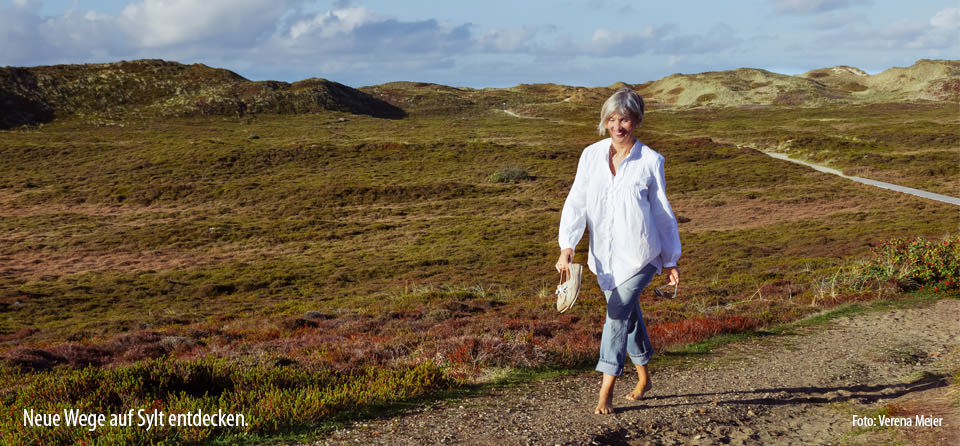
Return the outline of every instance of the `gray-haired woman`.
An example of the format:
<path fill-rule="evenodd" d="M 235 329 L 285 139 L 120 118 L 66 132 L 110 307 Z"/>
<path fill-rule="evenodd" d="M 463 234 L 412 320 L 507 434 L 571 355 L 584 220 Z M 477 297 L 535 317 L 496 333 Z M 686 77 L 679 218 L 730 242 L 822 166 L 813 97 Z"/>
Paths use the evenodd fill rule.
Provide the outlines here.
<path fill-rule="evenodd" d="M 596 275 L 607 300 L 607 314 L 602 333 L 600 356 L 596 370 L 604 373 L 595 414 L 613 413 L 612 395 L 616 378 L 622 374 L 625 363 L 625 356 L 629 355 L 638 372 L 637 387 L 625 397 L 630 400 L 639 400 L 650 387 L 646 365 L 653 354 L 643 320 L 638 298 L 653 276 L 665 270 L 672 286 L 680 282 L 677 262 L 682 254 L 677 223 L 665 193 L 664 158 L 634 137 L 634 130 L 641 125 L 644 112 L 643 98 L 629 88 L 620 88 L 602 106 L 598 130 L 601 136 L 608 132 L 610 137 L 586 147 L 580 158 L 575 179 L 562 210 L 559 232 L 560 255 L 555 268 L 563 273 L 574 258 L 574 248 L 582 237 L 585 227 L 590 228 L 588 266 Z"/>

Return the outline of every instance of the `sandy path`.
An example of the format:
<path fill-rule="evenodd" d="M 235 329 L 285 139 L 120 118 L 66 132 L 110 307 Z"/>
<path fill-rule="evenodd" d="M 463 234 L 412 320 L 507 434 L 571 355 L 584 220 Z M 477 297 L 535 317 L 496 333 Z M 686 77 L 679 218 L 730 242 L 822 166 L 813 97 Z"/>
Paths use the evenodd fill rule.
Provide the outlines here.
<path fill-rule="evenodd" d="M 800 160 L 791 158 L 786 154 L 773 152 L 761 152 L 776 159 L 791 162 L 809 167 L 820 172 L 836 175 L 845 178 L 849 180 L 876 187 L 912 195 L 928 199 L 947 203 L 960 206 L 960 198 L 945 195 L 894 184 L 855 176 L 850 176 L 845 174 L 839 170 Z"/>
<path fill-rule="evenodd" d="M 600 375 L 590 372 L 495 390 L 481 396 L 420 406 L 396 417 L 361 422 L 332 432 L 311 444 L 393 444 L 546 445 L 803 444 L 882 444 L 895 441 L 911 444 L 960 444 L 960 408 L 948 402 L 960 400 L 960 386 L 951 380 L 960 369 L 960 300 L 942 300 L 926 307 L 873 313 L 834 320 L 827 325 L 723 346 L 712 354 L 651 370 L 654 388 L 642 402 L 629 402 L 622 398 L 635 384 L 636 377 L 623 378 L 616 389 L 617 413 L 607 416 L 593 415 Z M 874 416 L 885 407 L 898 417 L 914 420 L 917 414 L 942 419 L 943 427 L 858 428 L 852 425 L 853 414 Z"/>

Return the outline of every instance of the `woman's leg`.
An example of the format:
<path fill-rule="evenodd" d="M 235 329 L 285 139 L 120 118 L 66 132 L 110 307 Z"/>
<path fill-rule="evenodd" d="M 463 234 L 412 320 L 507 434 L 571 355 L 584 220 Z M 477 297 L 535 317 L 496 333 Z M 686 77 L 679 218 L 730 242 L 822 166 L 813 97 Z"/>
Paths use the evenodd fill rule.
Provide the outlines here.
<path fill-rule="evenodd" d="M 608 414 L 613 413 L 613 389 L 617 377 L 612 375 L 604 374 L 599 395 L 599 401 L 594 413 L 597 414 Z"/>
<path fill-rule="evenodd" d="M 630 318 L 630 323 L 628 330 L 626 343 L 627 353 L 634 364 L 639 366 L 646 365 L 652 357 L 653 353 L 648 334 L 646 330 L 642 312 L 639 302 L 639 296 L 642 289 L 638 289 L 634 303 L 634 308 Z"/>
<path fill-rule="evenodd" d="M 646 339 L 646 333 L 642 321 L 637 300 L 641 291 L 651 281 L 655 267 L 647 266 L 641 272 L 629 279 L 613 290 L 605 292 L 607 300 L 607 314 L 602 333 L 600 356 L 596 370 L 604 373 L 603 383 L 601 387 L 600 399 L 596 413 L 612 413 L 612 389 L 616 378 L 622 374 L 628 349 L 633 360 L 641 353 L 636 351 L 637 346 L 628 346 L 631 342 L 637 345 L 637 339 Z M 648 362 L 651 350 L 647 339 L 646 359 Z M 636 336 L 642 332 L 641 336 Z"/>
<path fill-rule="evenodd" d="M 637 369 L 638 379 L 636 387 L 625 397 L 629 400 L 639 400 L 651 387 L 646 365 L 650 361 L 653 351 L 645 325 L 641 308 L 639 302 L 639 296 L 643 288 L 641 286 L 636 292 L 635 306 L 634 313 L 631 318 L 632 322 L 627 339 L 627 352 Z M 644 286 L 649 283 L 655 272 L 655 268 L 649 265 L 637 275 L 646 275 Z"/>
<path fill-rule="evenodd" d="M 607 303 L 607 315 L 602 329 L 600 357 L 595 370 L 615 377 L 621 376 L 626 359 L 628 334 L 631 328 L 631 318 L 635 317 L 634 312 L 635 302 L 626 286 L 630 281 L 613 290 L 605 292 Z"/>

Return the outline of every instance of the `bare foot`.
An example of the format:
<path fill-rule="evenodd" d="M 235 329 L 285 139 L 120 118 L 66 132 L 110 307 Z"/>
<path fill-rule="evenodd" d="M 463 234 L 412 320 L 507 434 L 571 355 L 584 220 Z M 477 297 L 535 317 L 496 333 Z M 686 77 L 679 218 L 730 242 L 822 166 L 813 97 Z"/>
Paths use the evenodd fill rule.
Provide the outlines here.
<path fill-rule="evenodd" d="M 636 401 L 641 400 L 646 392 L 650 390 L 652 386 L 648 380 L 647 382 L 643 383 L 638 382 L 636 387 L 625 397 L 627 400 Z"/>
<path fill-rule="evenodd" d="M 645 392 L 649 391 L 652 387 L 650 383 L 649 376 L 646 365 L 639 366 L 636 366 L 638 377 L 638 381 L 636 387 L 626 396 L 626 400 L 637 401 L 643 398 Z"/>
<path fill-rule="evenodd" d="M 615 376 L 604 374 L 599 395 L 598 405 L 593 413 L 598 414 L 610 414 L 614 412 L 613 403 L 613 391 L 616 378 Z"/>
<path fill-rule="evenodd" d="M 605 399 L 600 401 L 597 407 L 594 412 L 596 414 L 610 414 L 614 412 L 612 401 L 612 396 L 610 396 Z"/>

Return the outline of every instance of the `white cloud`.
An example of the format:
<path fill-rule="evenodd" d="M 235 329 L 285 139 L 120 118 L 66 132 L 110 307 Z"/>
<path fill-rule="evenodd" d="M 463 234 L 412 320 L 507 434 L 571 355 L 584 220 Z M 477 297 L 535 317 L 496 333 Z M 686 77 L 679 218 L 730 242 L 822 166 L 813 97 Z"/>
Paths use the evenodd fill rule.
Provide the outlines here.
<path fill-rule="evenodd" d="M 603 28 L 599 28 L 595 30 L 589 42 L 581 46 L 583 54 L 600 57 L 626 57 L 655 52 L 659 49 L 661 37 L 669 33 L 670 26 L 658 27 L 648 26 L 638 32 L 621 32 Z"/>
<path fill-rule="evenodd" d="M 37 26 L 37 29 L 47 44 L 64 52 L 80 52 L 84 53 L 95 50 L 108 51 L 114 49 L 121 51 L 128 47 L 128 40 L 118 27 L 115 18 L 101 15 L 91 12 L 86 13 L 70 10 L 59 16 L 49 18 Z"/>
<path fill-rule="evenodd" d="M 929 22 L 930 28 L 924 31 L 919 38 L 912 42 L 917 48 L 930 49 L 943 49 L 960 44 L 960 8 L 949 8 L 938 12 Z"/>
<path fill-rule="evenodd" d="M 162 57 L 177 60 L 226 60 L 237 55 L 248 66 L 257 62 L 312 65 L 317 67 L 321 58 L 326 66 L 342 67 L 346 64 L 369 69 L 399 65 L 429 67 L 445 66 L 478 55 L 517 55 L 556 62 L 561 58 L 631 56 L 641 54 L 693 54 L 721 50 L 737 43 L 730 28 L 716 28 L 701 34 L 678 35 L 674 26 L 650 26 L 626 32 L 598 27 L 591 38 L 579 41 L 549 25 L 481 28 L 469 23 L 451 23 L 434 20 L 404 20 L 378 14 L 368 8 L 340 0 L 330 10 L 306 13 L 298 6 L 308 0 L 202 0 L 136 0 L 115 14 L 109 15 L 73 8 L 53 17 L 39 19 L 37 0 L 17 0 L 31 8 L 14 7 L 0 18 L 0 35 L 8 34 L 6 42 L 20 42 L 22 47 L 58 55 L 62 58 L 87 59 L 93 55 L 101 60 Z M 12 50 L 0 41 L 3 61 L 20 62 L 33 60 L 23 51 Z"/>
<path fill-rule="evenodd" d="M 538 46 L 536 42 L 538 36 L 542 30 L 537 27 L 531 27 L 517 27 L 505 29 L 493 28 L 489 30 L 478 39 L 478 49 L 483 52 L 502 53 L 525 53 L 535 51 Z"/>
<path fill-rule="evenodd" d="M 949 8 L 938 12 L 930 21 L 930 23 L 935 29 L 947 31 L 957 31 L 960 27 L 960 8 Z"/>
<path fill-rule="evenodd" d="M 382 16 L 366 8 L 348 6 L 344 8 L 298 17 L 286 28 L 281 27 L 265 45 L 301 57 L 318 56 L 333 56 L 350 60 L 375 59 L 375 63 L 391 60 L 411 59 L 414 63 L 433 65 L 438 58 L 448 57 L 486 45 L 496 45 L 495 34 L 488 37 L 489 41 L 485 42 L 471 33 L 469 24 L 455 25 L 434 20 L 402 21 L 395 18 Z"/>
<path fill-rule="evenodd" d="M 0 6 L 0 58 L 0 65 L 25 61 L 29 63 L 45 63 L 50 57 L 52 50 L 42 39 L 37 39 L 36 30 L 41 21 L 38 12 L 40 6 L 39 2 L 26 0 L 15 1 L 12 6 L 8 8 Z"/>
<path fill-rule="evenodd" d="M 430 19 L 431 12 L 410 12 L 416 19 L 386 15 L 386 9 L 371 9 L 373 2 L 329 0 L 131 0 L 107 13 L 93 11 L 82 1 L 50 17 L 39 0 L 0 0 L 0 65 L 30 65 L 116 61 L 122 59 L 159 58 L 224 67 L 254 79 L 295 80 L 313 76 L 325 77 L 352 85 L 365 85 L 399 79 L 447 83 L 459 85 L 566 80 L 571 83 L 649 80 L 667 70 L 705 70 L 788 63 L 801 67 L 856 63 L 856 58 L 881 60 L 942 56 L 956 58 L 960 29 L 960 9 L 952 7 L 922 18 L 878 25 L 867 21 L 869 0 L 772 0 L 760 9 L 773 22 L 761 23 L 740 12 L 723 18 L 731 23 L 682 22 L 660 7 L 630 12 L 630 4 L 621 0 L 567 0 L 565 8 L 572 12 L 540 17 L 523 13 L 502 21 L 460 15 L 458 20 Z M 563 22 L 564 14 L 575 15 L 577 21 Z M 480 25 L 466 20 L 494 20 Z M 610 66 L 615 60 L 616 70 L 597 69 Z"/>
<path fill-rule="evenodd" d="M 334 37 L 339 34 L 349 33 L 361 25 L 382 19 L 368 9 L 363 7 L 332 10 L 324 13 L 317 14 L 312 18 L 299 21 L 293 24 L 290 28 L 288 35 L 289 39 L 297 39 L 306 34 L 314 33 L 317 37 L 326 39 Z"/>
<path fill-rule="evenodd" d="M 935 51 L 960 47 L 960 8 L 948 8 L 938 12 L 930 19 L 925 21 L 915 20 L 903 20 L 880 26 L 861 27 L 848 32 L 834 33 L 822 36 L 818 40 L 819 45 L 827 45 L 831 47 L 849 47 L 874 51 L 925 50 Z"/>
<path fill-rule="evenodd" d="M 248 45 L 254 42 L 266 32 L 272 31 L 289 6 L 287 1 L 278 1 L 266 2 L 258 0 L 204 0 L 199 2 L 190 0 L 145 0 L 127 5 L 116 19 L 126 33 L 139 41 L 140 45 L 146 48 L 167 47 L 192 42 L 211 40 L 230 45 Z"/>

